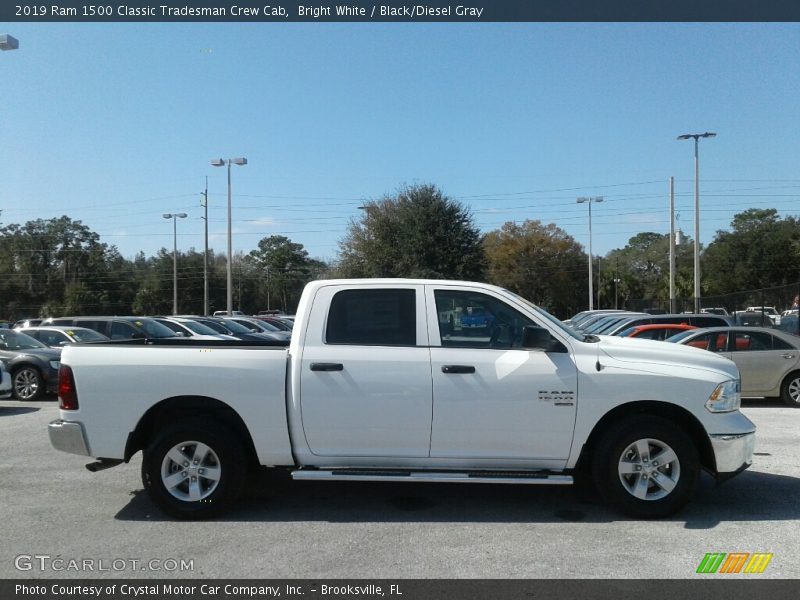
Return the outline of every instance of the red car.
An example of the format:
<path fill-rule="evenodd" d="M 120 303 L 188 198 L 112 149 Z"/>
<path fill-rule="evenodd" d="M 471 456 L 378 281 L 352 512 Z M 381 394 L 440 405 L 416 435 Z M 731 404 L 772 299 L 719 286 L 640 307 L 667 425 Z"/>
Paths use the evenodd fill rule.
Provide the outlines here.
<path fill-rule="evenodd" d="M 622 331 L 617 335 L 623 337 L 634 337 L 642 339 L 646 339 L 662 341 L 678 333 L 688 330 L 696 329 L 697 327 L 686 324 L 648 324 L 631 327 Z"/>

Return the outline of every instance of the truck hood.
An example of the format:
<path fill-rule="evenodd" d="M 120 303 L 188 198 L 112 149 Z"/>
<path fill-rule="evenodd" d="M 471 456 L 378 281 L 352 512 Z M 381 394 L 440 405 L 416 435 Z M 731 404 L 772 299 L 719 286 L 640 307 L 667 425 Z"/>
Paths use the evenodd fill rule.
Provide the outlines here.
<path fill-rule="evenodd" d="M 688 346 L 661 341 L 644 340 L 615 336 L 601 336 L 598 345 L 598 360 L 602 365 L 603 355 L 620 362 L 631 363 L 630 367 L 649 365 L 658 365 L 714 371 L 733 379 L 739 379 L 739 372 L 734 362 L 726 358 L 718 356 L 709 351 Z"/>

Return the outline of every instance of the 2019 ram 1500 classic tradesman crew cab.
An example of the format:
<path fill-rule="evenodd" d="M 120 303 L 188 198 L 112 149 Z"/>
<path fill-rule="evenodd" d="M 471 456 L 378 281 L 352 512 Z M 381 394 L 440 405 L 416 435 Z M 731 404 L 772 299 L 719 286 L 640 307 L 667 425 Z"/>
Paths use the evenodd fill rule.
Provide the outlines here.
<path fill-rule="evenodd" d="M 227 509 L 249 482 L 249 467 L 256 464 L 289 469 L 294 479 L 555 484 L 570 484 L 577 473 L 588 473 L 602 496 L 630 515 L 661 516 L 675 512 L 690 499 L 701 467 L 722 480 L 746 468 L 752 461 L 755 427 L 739 410 L 739 373 L 732 362 L 701 350 L 657 342 L 579 335 L 519 296 L 492 285 L 465 282 L 378 279 L 315 281 L 305 288 L 288 348 L 243 342 L 193 342 L 189 340 L 156 340 L 151 344 L 106 344 L 64 348 L 59 379 L 61 413 L 48 430 L 57 449 L 98 458 L 89 468 L 93 471 L 128 460 L 141 449 L 143 483 L 153 501 L 165 512 L 179 518 L 205 518 Z M 469 308 L 491 314 L 492 327 L 477 335 L 456 329 L 446 316 Z"/>

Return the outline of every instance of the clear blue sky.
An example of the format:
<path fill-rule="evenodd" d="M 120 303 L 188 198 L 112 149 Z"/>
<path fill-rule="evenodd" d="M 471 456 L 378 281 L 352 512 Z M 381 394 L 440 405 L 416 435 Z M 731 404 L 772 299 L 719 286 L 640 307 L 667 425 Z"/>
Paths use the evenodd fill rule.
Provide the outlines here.
<path fill-rule="evenodd" d="M 209 177 L 211 247 L 225 253 L 226 171 L 209 166 L 210 158 L 246 156 L 250 165 L 233 168 L 234 250 L 250 251 L 262 237 L 279 233 L 305 245 L 313 257 L 332 259 L 348 222 L 364 200 L 379 197 L 405 183 L 434 183 L 469 206 L 484 232 L 511 220 L 538 219 L 556 224 L 587 246 L 587 206 L 575 204 L 575 196 L 603 195 L 607 201 L 593 209 L 594 254 L 604 254 L 640 231 L 668 232 L 668 178 L 675 175 L 680 228 L 693 232 L 693 143 L 674 140 L 681 133 L 715 131 L 719 137 L 701 142 L 702 242 L 709 243 L 717 229 L 727 228 L 733 214 L 749 207 L 775 207 L 784 215 L 800 213 L 800 24 L 0 24 L 0 31 L 20 39 L 20 50 L 0 53 L 0 205 L 3 224 L 67 215 L 84 222 L 127 257 L 172 246 L 172 227 L 160 214 L 185 210 L 191 217 L 178 225 L 178 247 L 203 249 L 200 193 Z"/>

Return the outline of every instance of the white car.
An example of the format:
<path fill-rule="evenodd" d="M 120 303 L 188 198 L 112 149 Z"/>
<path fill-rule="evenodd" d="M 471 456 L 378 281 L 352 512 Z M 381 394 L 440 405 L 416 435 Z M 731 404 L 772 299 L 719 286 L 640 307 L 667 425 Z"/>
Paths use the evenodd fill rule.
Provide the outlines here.
<path fill-rule="evenodd" d="M 751 306 L 746 309 L 747 312 L 751 312 L 762 313 L 768 316 L 772 321 L 774 325 L 780 325 L 781 319 L 781 315 L 774 307 L 768 306 Z"/>
<path fill-rule="evenodd" d="M 181 317 L 154 317 L 152 318 L 175 332 L 177 336 L 198 340 L 204 340 L 208 341 L 224 339 L 229 340 L 236 340 L 233 336 L 218 333 L 204 324 L 195 321 L 189 318 Z"/>

